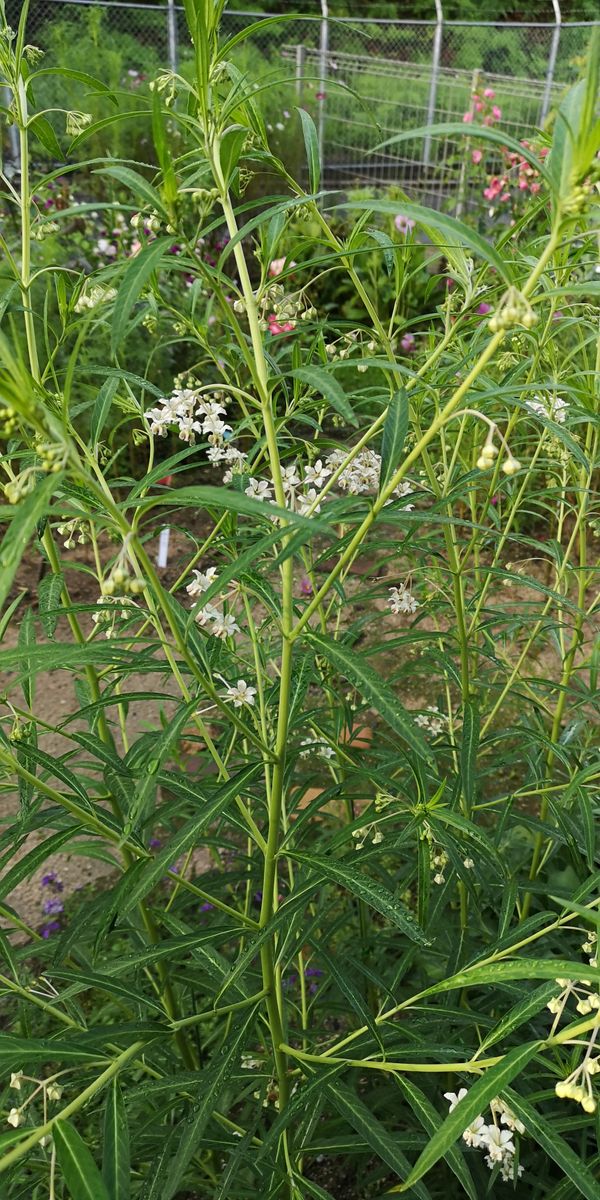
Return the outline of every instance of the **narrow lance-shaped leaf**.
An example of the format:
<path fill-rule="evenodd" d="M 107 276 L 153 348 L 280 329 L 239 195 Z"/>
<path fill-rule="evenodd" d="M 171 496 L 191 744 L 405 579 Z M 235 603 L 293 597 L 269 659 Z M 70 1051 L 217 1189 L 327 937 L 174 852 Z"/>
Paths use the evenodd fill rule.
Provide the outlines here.
<path fill-rule="evenodd" d="M 104 1120 L 104 1139 L 102 1169 L 102 1175 L 110 1196 L 112 1200 L 130 1200 L 131 1188 L 129 1131 L 126 1111 L 119 1082 L 114 1078 L 107 1092 Z"/>
<path fill-rule="evenodd" d="M 290 371 L 291 376 L 305 383 L 324 397 L 339 414 L 353 427 L 357 427 L 358 422 L 348 398 L 338 381 L 333 377 L 330 371 L 314 366 L 309 366 Z"/>
<path fill-rule="evenodd" d="M 321 170 L 318 135 L 314 122 L 308 112 L 302 108 L 296 109 L 300 117 L 307 159 L 310 191 L 315 194 L 319 190 Z"/>
<path fill-rule="evenodd" d="M 387 484 L 398 467 L 408 429 L 409 415 L 409 399 L 405 388 L 400 388 L 391 399 L 383 429 L 379 492 L 383 492 Z"/>
<path fill-rule="evenodd" d="M 129 315 L 142 290 L 172 244 L 171 238 L 160 238 L 142 248 L 129 264 L 124 273 L 114 305 L 111 336 L 111 347 L 114 354 L 124 335 Z"/>
<path fill-rule="evenodd" d="M 106 1188 L 105 1184 L 90 1152 L 80 1135 L 70 1123 L 60 1119 L 53 1127 L 53 1136 L 59 1166 L 68 1189 L 71 1200 L 113 1200 Z"/>
<path fill-rule="evenodd" d="M 305 865 L 345 888 L 387 919 L 404 933 L 412 940 L 422 945 L 429 945 L 429 940 L 408 909 L 397 900 L 389 890 L 343 860 L 335 860 L 322 856 L 287 851 L 289 857 Z"/>
<path fill-rule="evenodd" d="M 390 727 L 406 742 L 410 749 L 422 759 L 432 760 L 432 754 L 419 734 L 412 718 L 392 691 L 379 675 L 351 648 L 311 631 L 306 637 L 314 647 L 338 669 L 358 690 L 367 701 L 372 704 Z"/>

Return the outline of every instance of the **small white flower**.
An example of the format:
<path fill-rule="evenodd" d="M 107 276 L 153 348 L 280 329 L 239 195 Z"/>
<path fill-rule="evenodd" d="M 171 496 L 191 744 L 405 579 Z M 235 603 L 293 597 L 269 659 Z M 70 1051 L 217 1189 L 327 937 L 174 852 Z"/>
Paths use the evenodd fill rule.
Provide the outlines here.
<path fill-rule="evenodd" d="M 271 500 L 273 495 L 272 490 L 272 486 L 267 480 L 260 480 L 251 476 L 248 487 L 244 490 L 247 496 L 261 500 Z"/>
<path fill-rule="evenodd" d="M 212 624 L 211 633 L 215 636 L 224 639 L 239 631 L 239 627 L 231 613 L 225 613 L 216 609 L 215 615 L 211 616 Z"/>
<path fill-rule="evenodd" d="M 475 1148 L 478 1148 L 485 1144 L 485 1136 L 483 1132 L 487 1127 L 482 1116 L 477 1116 L 474 1120 L 463 1132 L 462 1137 L 466 1144 Z"/>
<path fill-rule="evenodd" d="M 247 684 L 245 680 L 239 679 L 235 685 L 227 685 L 227 693 L 225 698 L 233 702 L 235 708 L 239 708 L 245 704 L 252 707 L 255 702 L 254 698 L 258 691 L 253 687 Z"/>
<path fill-rule="evenodd" d="M 10 1111 L 7 1117 L 7 1123 L 14 1128 L 18 1128 L 24 1121 L 24 1117 L 20 1109 L 13 1107 Z"/>
<path fill-rule="evenodd" d="M 448 1100 L 449 1104 L 449 1112 L 453 1111 L 461 1100 L 467 1095 L 467 1089 L 463 1087 L 464 1088 L 459 1089 L 458 1093 L 452 1092 L 444 1093 L 444 1098 Z"/>
<path fill-rule="evenodd" d="M 405 585 L 389 588 L 390 596 L 389 605 L 393 614 L 410 614 L 416 611 L 420 604 Z"/>
<path fill-rule="evenodd" d="M 318 490 L 322 489 L 327 479 L 332 473 L 331 468 L 323 463 L 320 458 L 311 466 L 307 466 L 304 471 L 304 482 L 305 486 L 316 488 Z"/>
<path fill-rule="evenodd" d="M 284 490 L 287 494 L 294 488 L 300 485 L 301 481 L 297 463 L 293 463 L 282 469 L 282 481 Z"/>
<path fill-rule="evenodd" d="M 463 860 L 463 864 L 466 869 L 474 869 L 475 863 L 473 859 L 468 857 Z"/>
<path fill-rule="evenodd" d="M 481 1137 L 488 1151 L 488 1159 L 493 1164 L 501 1161 L 509 1154 L 514 1154 L 515 1148 L 512 1138 L 512 1131 L 502 1129 L 494 1125 L 483 1126 L 481 1133 Z"/>
<path fill-rule="evenodd" d="M 46 1091 L 47 1097 L 49 1101 L 59 1101 L 62 1096 L 62 1088 L 56 1084 L 52 1083 L 47 1087 Z"/>
<path fill-rule="evenodd" d="M 217 567 L 208 567 L 205 573 L 195 569 L 192 572 L 195 578 L 187 585 L 186 592 L 193 598 L 201 594 L 207 590 L 217 578 Z"/>
<path fill-rule="evenodd" d="M 22 1080 L 24 1079 L 24 1074 L 21 1070 L 15 1073 L 11 1073 L 9 1086 L 14 1089 L 20 1091 L 21 1089 Z"/>

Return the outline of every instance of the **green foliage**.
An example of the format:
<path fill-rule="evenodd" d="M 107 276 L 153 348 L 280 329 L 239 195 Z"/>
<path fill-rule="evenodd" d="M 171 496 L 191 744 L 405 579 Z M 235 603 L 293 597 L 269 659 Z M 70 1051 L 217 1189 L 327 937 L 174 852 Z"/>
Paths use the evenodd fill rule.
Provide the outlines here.
<path fill-rule="evenodd" d="M 231 64 L 217 31 L 222 5 L 186 0 L 193 45 L 178 77 L 164 72 L 123 97 L 124 44 L 100 38 L 93 13 L 81 16 L 78 77 L 37 70 L 29 46 L 1 26 L 0 72 L 15 96 L 23 175 L 7 187 L 0 353 L 2 512 L 0 788 L 7 815 L 0 837 L 2 1134 L 0 1172 L 5 1200 L 249 1200 L 488 1196 L 599 1197 L 595 1133 L 600 985 L 598 960 L 597 743 L 598 418 L 595 235 L 598 129 L 594 119 L 595 62 L 556 114 L 548 159 L 531 146 L 523 163 L 540 185 L 513 226 L 448 216 L 400 194 L 319 196 L 318 132 L 306 112 L 290 117 L 289 147 L 269 119 L 282 96 L 240 68 L 243 38 Z M 103 868 L 96 885 L 69 889 L 60 878 L 61 861 Z M 29 150 L 55 154 L 55 137 L 67 162 L 40 175 Z M 41 886 L 38 908 L 22 913 L 17 888 Z M 90 89 L 83 107 L 64 116 L 74 86 Z M 170 559 L 157 561 L 157 536 L 170 529 Z M 496 128 L 480 140 L 510 153 Z M 292 168 L 299 146 L 306 159 L 298 180 Z M 62 112 L 39 116 L 49 96 Z"/>

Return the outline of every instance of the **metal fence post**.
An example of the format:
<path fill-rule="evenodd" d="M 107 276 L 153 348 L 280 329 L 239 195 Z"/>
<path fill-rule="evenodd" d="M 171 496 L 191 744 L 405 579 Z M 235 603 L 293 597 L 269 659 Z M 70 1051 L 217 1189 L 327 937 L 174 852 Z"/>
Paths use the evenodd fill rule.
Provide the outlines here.
<path fill-rule="evenodd" d="M 539 122 L 542 125 L 547 115 L 550 106 L 551 92 L 556 65 L 561 29 L 562 17 L 559 0 L 552 0 L 555 18 L 555 25 L 553 31 L 548 63 L 544 92 L 541 106 Z"/>
<path fill-rule="evenodd" d="M 175 0 L 167 0 L 167 24 L 168 46 L 168 53 L 169 65 L 172 72 L 177 72 L 177 15 L 175 7 Z"/>
<path fill-rule="evenodd" d="M 298 44 L 296 48 L 295 65 L 296 63 L 295 80 L 295 88 L 297 98 L 300 104 L 302 99 L 303 85 L 303 79 L 305 68 L 306 52 L 306 48 L 304 44 Z"/>
<path fill-rule="evenodd" d="M 325 119 L 326 83 L 328 67 L 329 33 L 329 18 L 328 0 L 321 0 L 321 9 L 322 15 L 320 31 L 319 76 L 320 96 L 318 115 L 318 145 L 321 168 L 321 175 L 324 176 L 325 162 Z"/>
<path fill-rule="evenodd" d="M 436 25 L 434 35 L 432 62 L 432 70 L 428 102 L 426 124 L 431 125 L 434 119 L 435 109 L 443 36 L 443 10 L 441 0 L 435 0 L 436 16 Z M 423 166 L 429 166 L 431 153 L 431 138 L 428 133 L 425 139 L 423 153 Z"/>

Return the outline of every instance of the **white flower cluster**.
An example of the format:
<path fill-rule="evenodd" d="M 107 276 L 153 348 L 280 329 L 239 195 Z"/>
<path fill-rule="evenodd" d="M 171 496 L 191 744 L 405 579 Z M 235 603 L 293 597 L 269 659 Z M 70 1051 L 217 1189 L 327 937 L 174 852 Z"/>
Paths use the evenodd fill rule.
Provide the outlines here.
<path fill-rule="evenodd" d="M 448 722 L 448 718 L 439 712 L 438 706 L 429 706 L 426 712 L 418 715 L 414 718 L 416 724 L 421 728 L 425 730 L 433 737 L 439 736 L 443 731 Z"/>
<path fill-rule="evenodd" d="M 564 424 L 569 407 L 568 402 L 558 396 L 551 396 L 550 394 L 543 396 L 536 394 L 533 400 L 529 400 L 525 401 L 526 408 L 535 415 L 545 418 L 549 418 L 560 424 Z"/>
<path fill-rule="evenodd" d="M 596 1019 L 582 1060 L 566 1079 L 559 1080 L 555 1087 L 556 1095 L 562 1099 L 569 1099 L 579 1104 L 587 1114 L 592 1114 L 596 1111 L 597 1103 L 593 1088 L 593 1078 L 600 1073 L 600 1055 L 594 1053 L 597 1037 L 600 1031 L 600 1020 Z M 591 980 L 580 980 L 580 987 L 572 981 L 564 978 L 557 978 L 556 983 L 562 989 L 559 995 L 548 1002 L 547 1007 L 555 1017 L 552 1032 L 557 1028 L 569 999 L 576 998 L 576 1011 L 584 1016 L 595 1012 L 597 1019 L 600 1012 L 600 990 L 597 985 L 593 986 Z M 583 952 L 589 956 L 589 965 L 594 968 L 598 966 L 597 947 L 597 934 L 593 932 L 587 934 L 586 939 L 582 945 Z M 569 1044 L 580 1045 L 581 1041 L 577 1040 Z"/>
<path fill-rule="evenodd" d="M 410 614 L 415 612 L 419 608 L 419 603 L 405 584 L 389 588 L 390 598 L 388 602 L 392 612 L 395 614 Z"/>
<path fill-rule="evenodd" d="M 211 444 L 220 449 L 232 428 L 220 418 L 226 413 L 221 394 L 200 396 L 196 389 L 188 387 L 176 387 L 170 396 L 160 398 L 156 407 L 149 410 L 144 414 L 150 425 L 151 434 L 165 437 L 170 428 L 177 427 L 179 439 L 194 445 L 196 434 L 203 434 Z"/>
<path fill-rule="evenodd" d="M 321 741 L 317 738 L 308 737 L 301 740 L 300 745 L 305 748 L 299 752 L 299 758 L 306 758 L 311 757 L 313 753 L 328 760 L 335 758 L 335 751 L 333 747 Z"/>
<path fill-rule="evenodd" d="M 341 473 L 337 481 L 339 486 L 350 494 L 357 495 L 377 492 L 379 488 L 381 465 L 381 456 L 375 451 L 367 447 L 362 449 Z M 327 456 L 327 463 L 330 474 L 335 471 L 346 461 L 348 452 L 338 449 Z M 394 491 L 393 496 L 403 498 L 411 493 L 412 487 L 408 480 L 403 480 Z M 414 508 L 413 504 L 405 505 L 405 510 L 410 511 Z"/>
<path fill-rule="evenodd" d="M 117 292 L 115 288 L 104 286 L 97 283 L 88 290 L 85 286 L 79 296 L 74 307 L 75 312 L 82 312 L 88 309 L 93 309 L 102 303 L 108 302 L 116 298 Z"/>
<path fill-rule="evenodd" d="M 499 1163 L 502 1182 L 512 1182 L 523 1174 L 524 1169 L 520 1164 L 516 1172 L 514 1158 L 516 1151 L 514 1137 L 515 1133 L 524 1134 L 525 1127 L 500 1098 L 495 1098 L 490 1101 L 491 1123 L 486 1123 L 482 1115 L 477 1116 L 463 1132 L 462 1137 L 468 1146 L 484 1150 L 486 1163 L 492 1171 Z M 452 1112 L 468 1093 L 466 1088 L 461 1088 L 458 1093 L 450 1092 L 443 1094 L 449 1102 L 449 1111 Z"/>
<path fill-rule="evenodd" d="M 232 612 L 226 612 L 221 608 L 209 603 L 196 611 L 194 615 L 196 621 L 202 628 L 207 628 L 211 635 L 224 639 L 239 631 L 239 627 Z M 216 567 L 208 567 L 205 571 L 193 570 L 193 580 L 185 587 L 188 594 L 194 601 L 218 580 Z"/>

